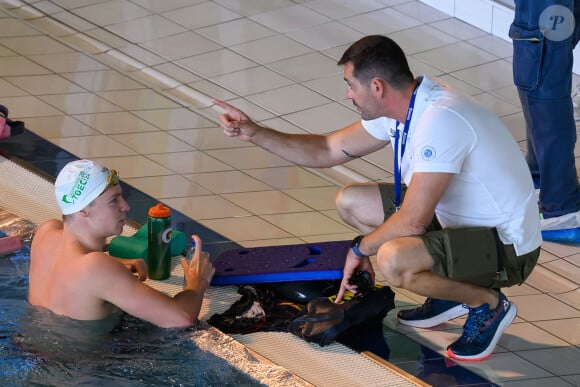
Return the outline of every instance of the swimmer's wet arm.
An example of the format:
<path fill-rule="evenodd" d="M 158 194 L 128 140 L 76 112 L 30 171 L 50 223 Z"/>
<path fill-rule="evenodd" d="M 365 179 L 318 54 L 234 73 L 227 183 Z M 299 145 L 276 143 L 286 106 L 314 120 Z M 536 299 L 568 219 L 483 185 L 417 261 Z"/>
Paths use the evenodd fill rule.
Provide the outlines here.
<path fill-rule="evenodd" d="M 147 279 L 147 268 L 144 259 L 137 259 L 115 258 L 120 262 L 132 273 L 135 275 L 138 280 L 142 282 Z"/>
<path fill-rule="evenodd" d="M 91 267 L 91 281 L 85 284 L 85 291 L 90 293 L 102 300 L 110 303 L 129 314 L 163 328 L 185 327 L 193 325 L 197 319 L 203 297 L 203 292 L 193 288 L 182 292 L 173 298 L 159 291 L 136 279 L 134 275 L 119 261 L 104 253 L 92 253 L 96 256 L 95 262 Z"/>
<path fill-rule="evenodd" d="M 172 298 L 169 298 L 171 305 L 170 309 L 166 307 L 159 310 L 154 317 L 152 322 L 157 325 L 164 328 L 187 327 L 192 326 L 197 321 L 203 301 L 203 297 L 205 290 L 210 283 L 204 284 L 200 282 L 187 287 Z"/>
<path fill-rule="evenodd" d="M 203 300 L 203 295 L 208 286 L 209 286 L 215 270 L 209 259 L 209 255 L 201 250 L 201 240 L 195 235 L 196 250 L 190 262 L 183 258 L 181 259 L 181 263 L 184 270 L 184 276 L 186 280 L 186 284 L 184 290 L 176 295 L 173 299 L 184 304 L 181 304 L 186 309 L 192 318 L 191 325 L 197 320 Z"/>
<path fill-rule="evenodd" d="M 129 271 L 124 268 L 116 271 L 117 279 L 108 284 L 117 288 L 115 292 L 109 292 L 110 302 L 130 314 L 164 328 L 185 327 L 193 325 L 197 320 L 202 303 L 205 290 L 209 285 L 215 271 L 209 260 L 208 254 L 201 251 L 202 243 L 198 236 L 193 236 L 196 244 L 196 250 L 190 262 L 183 258 L 181 262 L 186 280 L 186 285 L 184 290 L 173 297 L 164 294 L 136 280 Z M 128 282 L 126 278 L 132 278 Z M 121 267 L 118 262 L 115 263 Z"/>

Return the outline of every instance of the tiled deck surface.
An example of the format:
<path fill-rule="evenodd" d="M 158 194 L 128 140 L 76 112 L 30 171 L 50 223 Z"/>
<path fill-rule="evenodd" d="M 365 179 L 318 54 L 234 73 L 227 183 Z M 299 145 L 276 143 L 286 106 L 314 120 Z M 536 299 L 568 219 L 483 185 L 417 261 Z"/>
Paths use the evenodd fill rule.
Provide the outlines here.
<path fill-rule="evenodd" d="M 10 118 L 24 120 L 28 129 L 41 137 L 28 149 L 15 137 L 0 145 L 53 176 L 72 157 L 91 158 L 119 171 L 124 182 L 182 213 L 216 251 L 235 244 L 248 247 L 351 239 L 357 232 L 341 222 L 334 208 L 333 197 L 341 183 L 392 178 L 392 151 L 385 150 L 335 169 L 311 170 L 297 167 L 256 147 L 224 136 L 217 124 L 218 112 L 210 108 L 209 96 L 225 99 L 247 111 L 253 118 L 277 128 L 296 133 L 328 133 L 360 118 L 346 97 L 341 69 L 335 62 L 350 43 L 367 34 L 388 34 L 405 49 L 414 73 L 442 77 L 475 98 L 503 119 L 525 152 L 525 127 L 511 73 L 511 44 L 431 8 L 415 0 L 313 1 L 270 0 L 161 1 L 147 0 L 72 0 L 16 1 L 0 0 L 0 103 L 11 108 Z M 391 359 L 395 365 L 440 385 L 468 385 L 460 369 L 470 370 L 493 383 L 509 386 L 580 386 L 580 247 L 545 242 L 538 267 L 525 284 L 504 291 L 518 305 L 519 316 L 502 337 L 491 359 L 478 363 L 457 365 L 439 356 L 460 331 L 463 319 L 428 330 L 410 330 L 396 325 L 394 310 L 384 321 L 390 332 Z M 134 219 L 142 222 L 147 202 L 137 194 L 129 198 Z M 397 308 L 420 304 L 423 297 L 397 290 Z M 425 346 L 402 344 L 400 331 Z"/>

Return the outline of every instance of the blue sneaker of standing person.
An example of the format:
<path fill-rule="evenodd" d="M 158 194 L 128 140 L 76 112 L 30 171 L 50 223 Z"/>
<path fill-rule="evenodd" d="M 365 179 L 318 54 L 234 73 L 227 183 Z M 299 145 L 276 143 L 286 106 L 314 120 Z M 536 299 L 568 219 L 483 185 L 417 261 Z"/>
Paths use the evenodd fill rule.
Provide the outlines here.
<path fill-rule="evenodd" d="M 546 241 L 566 243 L 580 243 L 580 211 L 566 214 L 556 217 L 547 217 L 542 213 L 540 219 L 541 223 L 541 231 L 543 240 Z"/>
<path fill-rule="evenodd" d="M 424 304 L 417 308 L 408 310 L 400 310 L 397 315 L 399 323 L 409 326 L 419 328 L 430 328 L 453 319 L 460 317 L 468 313 L 468 309 L 462 304 L 458 302 L 444 300 L 432 298 L 426 298 Z"/>
<path fill-rule="evenodd" d="M 515 304 L 509 302 L 505 296 L 500 291 L 498 306 L 493 310 L 489 310 L 489 305 L 487 304 L 474 308 L 469 308 L 469 314 L 463 328 L 463 332 L 459 339 L 447 347 L 447 355 L 452 358 L 467 361 L 479 361 L 487 359 L 491 354 L 502 334 L 515 318 L 517 313 L 517 308 Z"/>

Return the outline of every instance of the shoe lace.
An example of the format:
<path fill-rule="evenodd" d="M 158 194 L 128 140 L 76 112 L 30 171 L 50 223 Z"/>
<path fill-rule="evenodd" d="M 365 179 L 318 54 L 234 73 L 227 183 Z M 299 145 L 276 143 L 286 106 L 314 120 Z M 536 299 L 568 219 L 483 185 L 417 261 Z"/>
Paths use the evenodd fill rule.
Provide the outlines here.
<path fill-rule="evenodd" d="M 490 314 L 483 310 L 479 311 L 470 307 L 468 317 L 464 326 L 463 330 L 462 339 L 463 341 L 472 342 L 476 340 L 480 336 L 480 332 L 481 328 L 488 319 Z"/>
<path fill-rule="evenodd" d="M 431 297 L 427 297 L 422 305 L 417 308 L 417 311 L 422 312 L 429 313 L 429 312 L 433 306 L 433 305 L 436 301 L 432 298 Z M 464 307 L 466 308 L 468 307 L 464 304 L 460 304 Z"/>
<path fill-rule="evenodd" d="M 433 299 L 429 297 L 427 298 L 426 298 L 423 304 L 419 307 L 418 307 L 417 311 L 422 312 L 428 312 L 431 308 L 433 301 Z"/>

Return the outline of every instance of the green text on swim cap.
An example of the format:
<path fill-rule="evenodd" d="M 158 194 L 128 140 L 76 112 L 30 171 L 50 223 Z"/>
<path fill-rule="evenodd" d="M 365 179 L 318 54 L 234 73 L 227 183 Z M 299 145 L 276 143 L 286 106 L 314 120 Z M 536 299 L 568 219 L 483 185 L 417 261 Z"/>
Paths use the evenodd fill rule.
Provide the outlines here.
<path fill-rule="evenodd" d="M 88 174 L 83 171 L 81 171 L 79 175 L 75 180 L 75 182 L 69 194 L 63 195 L 61 201 L 68 204 L 74 204 L 75 200 L 79 198 L 79 197 L 83 192 L 87 184 L 91 174 Z"/>

